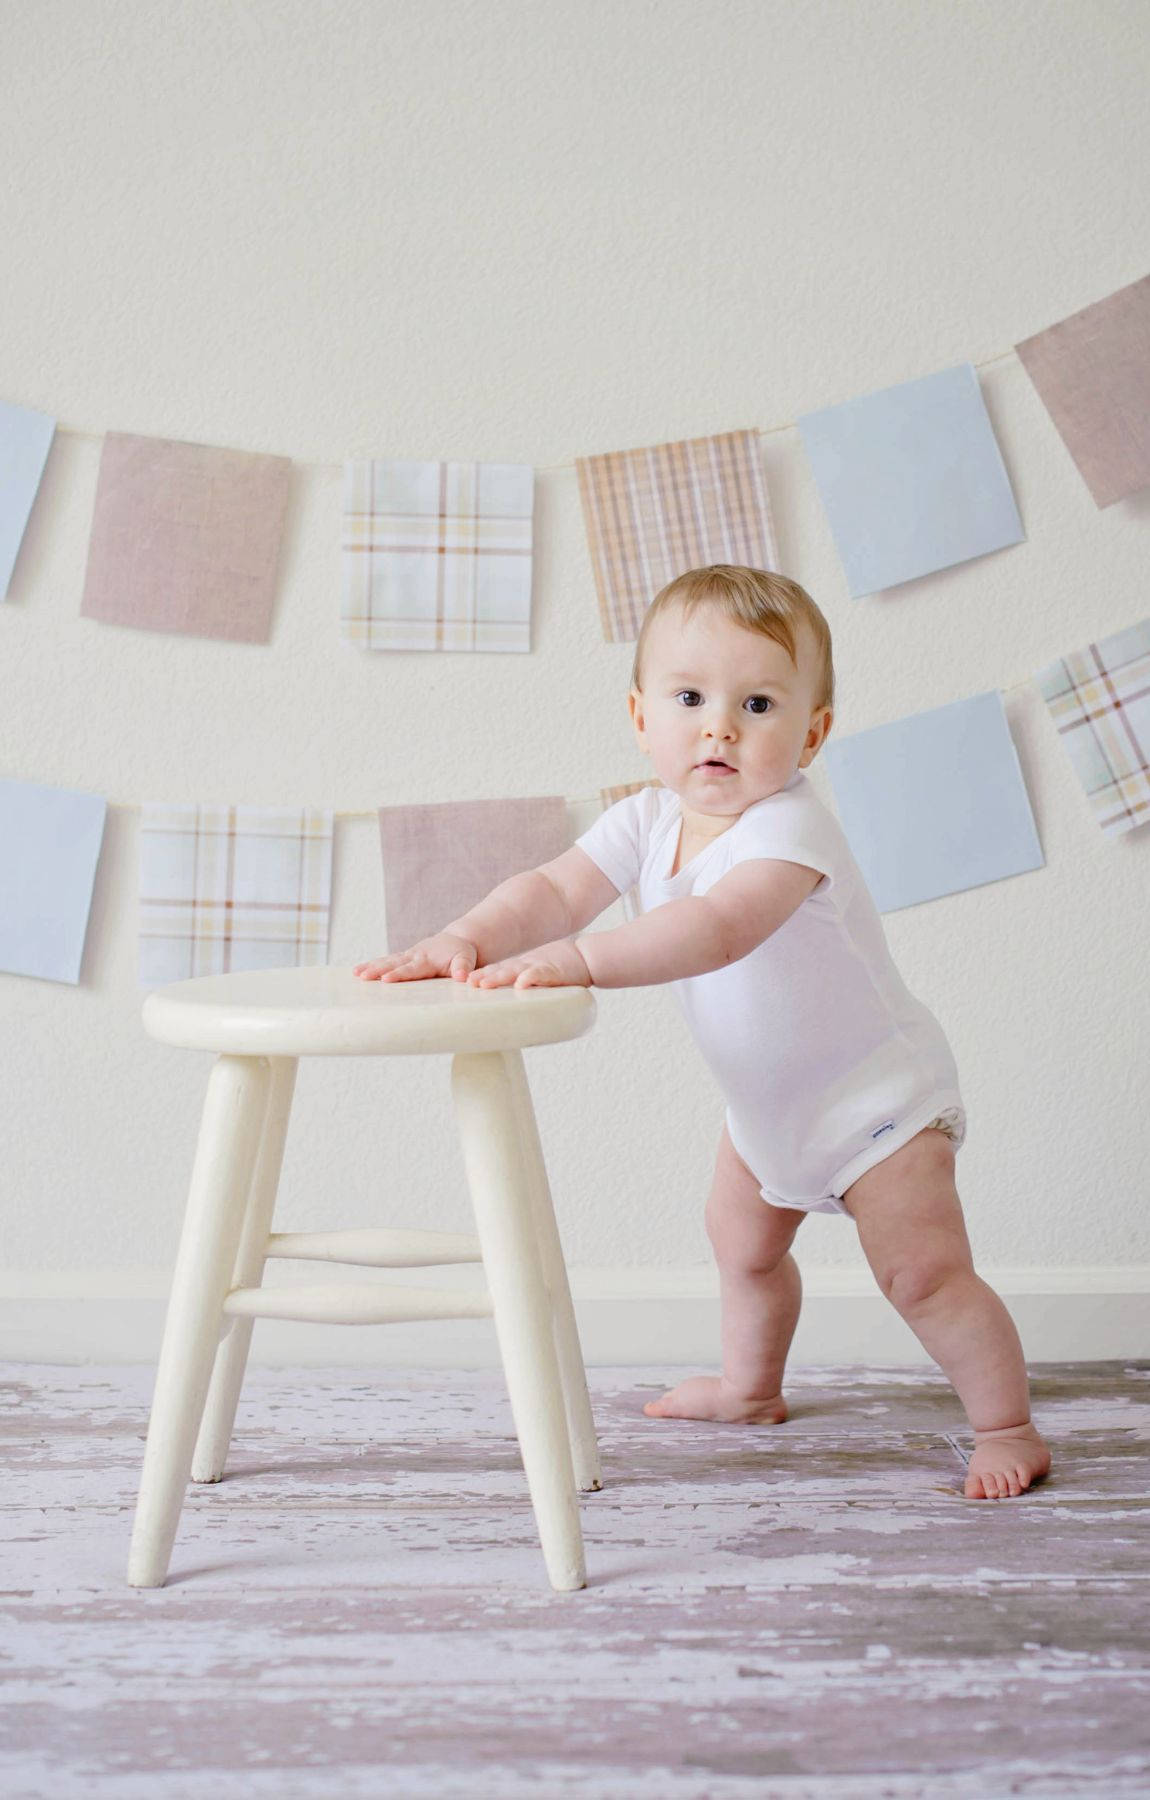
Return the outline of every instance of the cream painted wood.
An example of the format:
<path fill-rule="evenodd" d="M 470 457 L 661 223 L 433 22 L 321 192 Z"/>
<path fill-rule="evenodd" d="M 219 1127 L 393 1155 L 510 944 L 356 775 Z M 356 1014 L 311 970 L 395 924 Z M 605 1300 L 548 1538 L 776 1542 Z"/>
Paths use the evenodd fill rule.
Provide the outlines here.
<path fill-rule="evenodd" d="M 513 1416 L 549 1579 L 559 1592 L 586 1585 L 576 1486 L 601 1487 L 594 1427 L 566 1271 L 521 1051 L 524 1045 L 562 1041 L 585 1033 L 595 1018 L 595 1001 L 586 989 L 478 990 L 449 980 L 403 984 L 363 983 L 342 969 L 289 969 L 192 979 L 151 993 L 142 1008 L 145 1027 L 162 1042 L 218 1052 L 209 1083 L 157 1375 L 129 1563 L 130 1584 L 157 1587 L 165 1579 L 188 1478 L 213 1482 L 223 1475 L 255 1317 L 349 1324 L 418 1319 L 494 1317 Z M 274 1233 L 271 1226 L 300 1054 L 420 1054 L 454 1050 L 451 1082 L 479 1235 L 367 1229 L 313 1233 Z M 349 1284 L 265 1289 L 260 1284 L 269 1257 L 396 1267 L 483 1261 L 488 1290 L 390 1288 Z"/>
<path fill-rule="evenodd" d="M 142 1016 L 148 1034 L 166 1043 L 242 1055 L 397 1055 L 514 1049 L 569 1040 L 590 1029 L 595 1017 L 595 998 L 586 988 L 481 989 L 446 978 L 418 982 L 390 983 L 360 981 L 349 968 L 323 966 L 255 971 L 195 978 L 155 990 L 144 1001 Z"/>
<path fill-rule="evenodd" d="M 598 1449 L 584 1363 L 562 1247 L 522 1054 L 518 1051 L 503 1052 L 519 1122 L 520 1138 L 532 1191 L 534 1221 L 544 1277 L 550 1298 L 554 1335 L 561 1376 L 576 1483 L 582 1491 L 597 1491 L 602 1485 Z"/>
<path fill-rule="evenodd" d="M 483 1261 L 478 1239 L 469 1235 L 377 1228 L 315 1233 L 272 1233 L 267 1240 L 266 1256 L 380 1267 L 421 1267 L 445 1264 L 477 1263 Z"/>
<path fill-rule="evenodd" d="M 267 1059 L 220 1055 L 210 1075 L 157 1371 L 129 1558 L 128 1581 L 133 1586 L 162 1586 L 168 1567 L 218 1343 L 223 1301 L 235 1261 L 271 1087 L 271 1070 Z"/>
<path fill-rule="evenodd" d="M 538 1189 L 523 1145 L 520 1111 L 504 1053 L 456 1053 L 452 1063 L 452 1085 L 463 1154 L 514 1422 L 550 1581 L 556 1591 L 583 1588 L 586 1578 L 575 1478 L 548 1292 L 534 1223 Z"/>
<path fill-rule="evenodd" d="M 256 1286 L 261 1282 L 280 1174 L 298 1066 L 296 1057 L 270 1058 L 271 1083 L 260 1147 L 251 1183 L 231 1285 L 232 1289 Z M 219 1345 L 191 1467 L 192 1481 L 214 1483 L 223 1476 L 250 1347 L 254 1318 L 237 1316 Z"/>
<path fill-rule="evenodd" d="M 493 1311 L 488 1292 L 356 1284 L 337 1285 L 239 1288 L 228 1292 L 223 1304 L 223 1313 L 249 1325 L 256 1317 L 331 1324 L 374 1324 L 436 1319 L 489 1317 Z"/>

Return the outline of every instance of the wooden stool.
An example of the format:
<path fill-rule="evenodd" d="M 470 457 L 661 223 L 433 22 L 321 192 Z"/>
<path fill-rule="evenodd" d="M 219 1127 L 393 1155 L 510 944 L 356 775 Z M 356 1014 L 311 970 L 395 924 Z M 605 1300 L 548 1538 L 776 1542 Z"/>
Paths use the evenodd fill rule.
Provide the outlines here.
<path fill-rule="evenodd" d="M 142 1008 L 146 1031 L 161 1042 L 214 1052 L 158 1365 L 129 1559 L 128 1583 L 149 1588 L 165 1581 L 187 1481 L 216 1482 L 223 1475 L 255 1317 L 362 1324 L 432 1318 L 493 1317 L 517 1436 L 550 1583 L 559 1592 L 586 1585 L 577 1491 L 601 1487 L 594 1426 L 566 1272 L 521 1049 L 576 1038 L 593 1025 L 596 1003 L 587 988 L 477 989 L 449 978 L 409 983 L 363 982 L 345 968 L 315 967 L 244 972 L 180 981 L 150 993 Z M 452 1052 L 451 1086 L 478 1236 L 378 1229 L 276 1234 L 270 1230 L 299 1056 L 304 1055 L 418 1055 Z M 483 1261 L 488 1291 L 368 1286 L 260 1287 L 268 1256 L 393 1268 Z"/>

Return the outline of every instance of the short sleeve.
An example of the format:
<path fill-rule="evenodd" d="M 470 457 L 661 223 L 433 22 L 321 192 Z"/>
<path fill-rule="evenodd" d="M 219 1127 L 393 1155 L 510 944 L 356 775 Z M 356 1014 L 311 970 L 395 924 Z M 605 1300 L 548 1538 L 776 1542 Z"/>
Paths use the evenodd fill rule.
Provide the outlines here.
<path fill-rule="evenodd" d="M 790 861 L 819 870 L 825 878 L 813 889 L 813 896 L 824 896 L 837 884 L 843 868 L 841 829 L 832 814 L 812 795 L 792 795 L 785 790 L 748 808 L 736 825 L 731 848 L 731 864 L 760 857 Z"/>
<path fill-rule="evenodd" d="M 624 894 L 637 883 L 650 836 L 651 808 L 649 797 L 655 790 L 642 789 L 605 808 L 589 829 L 575 839 L 575 846 L 583 850 L 617 888 L 620 894 Z"/>

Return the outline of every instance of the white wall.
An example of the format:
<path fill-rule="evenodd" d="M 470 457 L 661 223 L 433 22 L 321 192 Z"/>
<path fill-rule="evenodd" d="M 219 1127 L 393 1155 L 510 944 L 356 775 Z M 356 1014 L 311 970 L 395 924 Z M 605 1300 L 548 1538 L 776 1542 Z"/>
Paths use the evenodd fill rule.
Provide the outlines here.
<path fill-rule="evenodd" d="M 573 834 L 590 822 L 599 785 L 645 777 L 625 709 L 631 645 L 603 643 L 572 462 L 580 455 L 749 426 L 785 426 L 802 411 L 996 352 L 1147 272 L 1150 16 L 1142 0 L 541 1 L 265 0 L 43 0 L 6 9 L 0 212 L 5 270 L 0 393 L 62 421 L 1 622 L 0 772 L 101 793 L 112 800 L 80 987 L 0 975 L 4 1292 L 59 1300 L 67 1344 L 18 1307 L 0 1351 L 83 1354 L 78 1295 L 162 1294 L 175 1249 L 209 1058 L 159 1047 L 142 1034 L 136 964 L 137 812 L 139 799 L 370 808 L 480 796 L 566 794 Z M 897 963 L 952 1036 L 971 1122 L 958 1176 L 978 1265 L 1044 1292 L 1138 1289 L 1150 1264 L 1147 1162 L 1146 831 L 1104 840 L 1037 693 L 1023 688 L 1007 704 L 1048 867 L 886 916 Z M 1098 511 L 1015 357 L 985 369 L 982 386 L 1029 536 L 1025 544 L 862 601 L 849 598 L 796 430 L 762 441 L 784 567 L 812 590 L 835 632 L 840 736 L 1027 677 L 1051 659 L 1147 615 L 1150 492 Z M 710 1282 L 702 1212 L 723 1105 L 666 988 L 603 992 L 590 1038 L 526 1055 L 567 1251 L 584 1291 L 660 1291 L 667 1303 Z M 340 470 L 347 455 L 520 460 L 539 465 L 532 656 L 363 653 L 338 639 Z M 296 459 L 272 642 L 252 647 L 106 626 L 78 616 L 101 438 L 109 428 L 283 454 Z M 302 1229 L 373 1222 L 467 1229 L 469 1209 L 449 1105 L 449 1059 L 383 1063 L 343 1059 L 302 1065 L 277 1222 Z M 385 949 L 378 830 L 366 817 L 337 823 L 330 961 L 345 965 Z M 872 1289 L 853 1224 L 819 1216 L 804 1223 L 795 1251 L 833 1335 L 838 1291 Z M 1115 1354 L 1102 1335 L 1060 1335 L 1056 1305 L 1028 1354 Z M 865 1331 L 832 1340 L 845 1353 L 867 1353 Z"/>

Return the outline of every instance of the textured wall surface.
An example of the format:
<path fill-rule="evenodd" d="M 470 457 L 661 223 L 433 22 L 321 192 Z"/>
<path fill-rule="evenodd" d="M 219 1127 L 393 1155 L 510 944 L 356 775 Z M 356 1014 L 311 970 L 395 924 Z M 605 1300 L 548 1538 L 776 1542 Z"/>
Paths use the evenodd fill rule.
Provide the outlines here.
<path fill-rule="evenodd" d="M 0 393 L 62 420 L 1 622 L 0 772 L 138 800 L 362 807 L 482 796 L 565 794 L 581 831 L 599 786 L 646 776 L 625 710 L 631 646 L 603 644 L 571 459 L 585 454 L 747 426 L 785 426 L 801 412 L 969 359 L 979 361 L 1147 272 L 1150 34 L 1141 0 L 706 4 L 261 0 L 252 5 L 46 0 L 5 10 L 0 233 L 6 250 Z M 1143 955 L 1150 833 L 1103 840 L 1036 692 L 1022 688 L 1007 704 L 1048 867 L 886 917 L 902 974 L 951 1033 L 971 1119 L 958 1177 L 979 1261 L 1016 1266 L 1150 1263 L 1145 1146 L 1147 1009 L 1132 977 Z M 144 1038 L 136 970 L 137 812 L 111 807 L 80 987 L 0 975 L 4 1265 L 11 1271 L 171 1265 L 209 1061 Z M 981 376 L 1029 542 L 864 601 L 850 600 L 795 429 L 763 440 L 783 565 L 813 591 L 835 632 L 840 736 L 1024 678 L 1052 658 L 1146 615 L 1150 492 L 1098 511 L 1016 359 Z M 674 1267 L 709 1258 L 701 1216 L 723 1104 L 665 988 L 605 992 L 591 1037 L 526 1057 L 571 1263 Z M 532 656 L 359 653 L 338 640 L 340 465 L 347 455 L 520 460 L 540 464 Z M 284 454 L 296 459 L 272 642 L 251 647 L 112 627 L 78 616 L 102 432 L 110 428 Z M 465 1229 L 469 1208 L 449 1104 L 448 1059 L 303 1065 L 278 1218 L 299 1229 L 376 1221 Z M 369 818 L 337 824 L 331 962 L 348 964 L 385 949 L 378 836 Z M 864 1264 L 849 1221 L 812 1218 L 796 1244 L 804 1266 Z"/>

